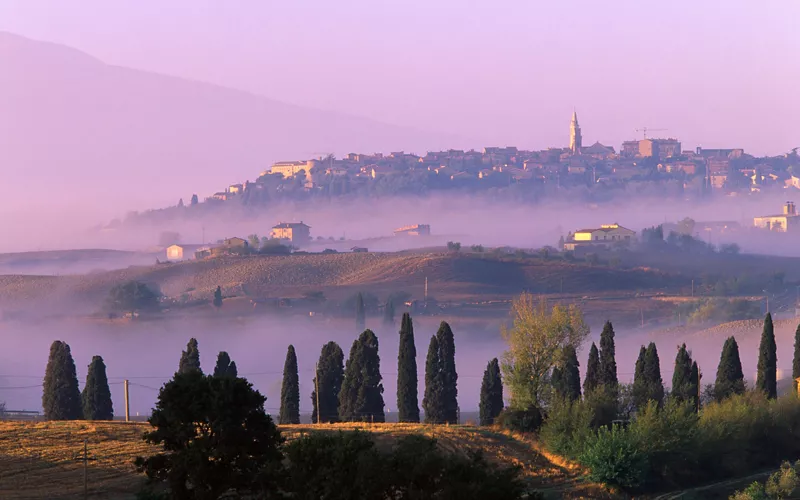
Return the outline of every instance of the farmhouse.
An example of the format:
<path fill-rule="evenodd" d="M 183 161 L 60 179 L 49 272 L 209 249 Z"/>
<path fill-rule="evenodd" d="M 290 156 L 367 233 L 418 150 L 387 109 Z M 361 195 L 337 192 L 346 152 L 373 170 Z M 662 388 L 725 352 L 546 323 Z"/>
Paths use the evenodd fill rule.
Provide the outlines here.
<path fill-rule="evenodd" d="M 635 232 L 631 230 L 614 223 L 614 224 L 601 225 L 601 228 L 584 229 L 576 231 L 564 244 L 564 249 L 572 251 L 579 247 L 596 246 L 607 247 L 616 244 L 628 244 L 635 239 Z"/>
<path fill-rule="evenodd" d="M 794 232 L 800 230 L 800 217 L 798 217 L 794 202 L 789 201 L 784 205 L 783 214 L 775 215 L 760 216 L 754 218 L 754 227 L 779 232 Z"/>
<path fill-rule="evenodd" d="M 166 257 L 168 261 L 178 261 L 192 258 L 197 251 L 205 247 L 204 245 L 188 244 L 174 244 L 166 248 Z"/>
<path fill-rule="evenodd" d="M 306 243 L 311 239 L 309 226 L 300 221 L 299 223 L 290 223 L 282 222 L 272 227 L 269 238 L 288 241 L 292 243 Z"/>
<path fill-rule="evenodd" d="M 430 236 L 430 225 L 426 224 L 414 224 L 416 225 L 405 226 L 394 230 L 394 236 Z"/>

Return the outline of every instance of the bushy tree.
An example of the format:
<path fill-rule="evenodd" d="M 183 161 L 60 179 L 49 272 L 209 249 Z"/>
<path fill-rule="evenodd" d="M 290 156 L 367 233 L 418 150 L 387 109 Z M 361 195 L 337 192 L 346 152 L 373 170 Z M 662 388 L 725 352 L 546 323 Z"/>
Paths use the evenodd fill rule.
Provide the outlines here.
<path fill-rule="evenodd" d="M 774 333 L 774 327 L 771 314 L 767 312 L 764 322 L 763 330 L 759 348 L 759 355 L 757 369 L 756 389 L 763 391 L 771 400 L 777 398 L 777 351 Z"/>
<path fill-rule="evenodd" d="M 366 316 L 365 305 L 363 296 L 360 292 L 356 298 L 356 307 L 355 311 L 356 327 L 356 331 L 364 331 L 365 327 Z"/>
<path fill-rule="evenodd" d="M 223 300 L 222 291 L 220 286 L 217 286 L 214 293 L 213 302 L 214 307 L 219 308 L 221 308 L 223 304 Z"/>
<path fill-rule="evenodd" d="M 81 395 L 79 391 L 75 365 L 69 345 L 61 341 L 54 341 L 51 346 L 43 386 L 42 404 L 44 411 L 44 415 L 47 420 L 77 420 L 82 418 L 82 413 Z"/>
<path fill-rule="evenodd" d="M 113 312 L 124 313 L 130 313 L 132 316 L 141 311 L 153 311 L 159 309 L 159 293 L 155 291 L 143 283 L 136 281 L 127 281 L 127 282 L 117 285 L 110 290 L 106 303 L 107 309 Z"/>
<path fill-rule="evenodd" d="M 183 351 L 180 359 L 178 373 L 187 373 L 191 371 L 196 371 L 202 373 L 200 365 L 200 358 L 199 354 L 198 343 L 195 338 L 191 338 L 187 345 L 187 349 Z"/>
<path fill-rule="evenodd" d="M 794 344 L 794 349 L 792 370 L 793 384 L 794 390 L 796 394 L 798 392 L 797 383 L 797 379 L 800 378 L 800 323 L 796 330 Z"/>
<path fill-rule="evenodd" d="M 272 498 L 269 494 L 277 491 L 282 459 L 281 446 L 283 441 L 277 428 L 264 409 L 265 398 L 244 378 L 205 376 L 196 370 L 178 374 L 160 390 L 156 407 L 148 420 L 153 430 L 144 435 L 147 442 L 161 446 L 163 450 L 147 458 L 139 457 L 136 461 L 137 468 L 145 473 L 150 481 L 167 483 L 169 498 L 184 499 L 215 499 L 232 489 L 244 496 L 256 494 Z"/>
<path fill-rule="evenodd" d="M 312 422 L 339 422 L 338 406 L 340 393 L 344 376 L 344 353 L 338 344 L 334 342 L 328 342 L 323 346 L 316 369 L 316 376 L 314 382 L 314 389 L 311 396 L 313 409 Z M 316 414 L 319 410 L 319 420 Z M 316 396 L 319 389 L 319 397 Z"/>
<path fill-rule="evenodd" d="M 744 378 L 739 353 L 738 345 L 734 337 L 729 337 L 724 343 L 717 371 L 714 389 L 714 396 L 717 401 L 721 401 L 729 397 L 734 394 L 743 394 L 745 390 Z"/>
<path fill-rule="evenodd" d="M 213 373 L 214 377 L 227 376 L 237 377 L 238 375 L 236 364 L 230 358 L 229 354 L 225 351 L 220 351 L 217 360 Z"/>
<path fill-rule="evenodd" d="M 684 343 L 679 348 L 676 356 L 672 382 L 671 397 L 680 402 L 689 402 L 695 406 L 698 393 L 697 380 L 693 379 L 693 376 L 697 376 L 696 367 L 696 363 L 693 363 L 691 356 Z"/>
<path fill-rule="evenodd" d="M 81 395 L 83 414 L 84 419 L 89 420 L 113 420 L 113 406 L 106 372 L 106 368 L 102 356 L 93 356 L 88 368 L 85 386 Z"/>
<path fill-rule="evenodd" d="M 299 401 L 300 397 L 299 385 L 298 364 L 295 350 L 292 344 L 288 348 L 284 366 L 281 393 L 281 403 L 279 417 L 279 424 L 300 424 L 299 407 Z"/>
<path fill-rule="evenodd" d="M 549 310 L 545 300 L 540 300 L 537 305 L 530 294 L 525 293 L 513 302 L 511 313 L 514 322 L 511 328 L 501 330 L 509 349 L 504 353 L 502 366 L 505 381 L 511 392 L 511 407 L 522 410 L 541 404 L 547 378 L 553 366 L 556 365 L 566 345 L 580 346 L 589 334 L 589 328 L 585 323 L 580 309 L 573 305 L 567 306 L 555 305 Z"/>
<path fill-rule="evenodd" d="M 420 418 L 418 402 L 418 386 L 415 342 L 412 318 L 408 313 L 404 313 L 401 322 L 398 359 L 397 400 L 398 418 L 400 422 L 419 422 Z"/>
<path fill-rule="evenodd" d="M 342 420 L 349 421 L 358 420 L 380 422 L 385 422 L 382 378 L 380 372 L 380 360 L 378 352 L 378 339 L 371 330 L 365 330 L 353 344 L 346 364 L 343 382 L 339 397 L 339 414 Z"/>
<path fill-rule="evenodd" d="M 588 394 L 598 387 L 599 383 L 599 372 L 600 368 L 599 355 L 598 349 L 593 341 L 590 347 L 585 377 L 583 385 L 583 390 L 584 394 Z"/>
<path fill-rule="evenodd" d="M 485 426 L 492 425 L 504 407 L 502 379 L 498 359 L 494 357 L 488 364 L 483 376 L 480 395 L 479 414 L 480 425 Z"/>
<path fill-rule="evenodd" d="M 610 321 L 606 321 L 600 336 L 599 367 L 599 383 L 606 386 L 612 390 L 616 389 L 618 384 L 617 369 L 615 357 L 615 335 L 613 327 Z"/>
<path fill-rule="evenodd" d="M 425 380 L 425 390 L 422 404 L 426 423 L 440 423 L 444 421 L 444 412 L 442 398 L 443 389 L 442 386 L 443 381 L 440 376 L 441 369 L 439 344 L 437 336 L 433 335 L 431 339 L 426 359 Z"/>

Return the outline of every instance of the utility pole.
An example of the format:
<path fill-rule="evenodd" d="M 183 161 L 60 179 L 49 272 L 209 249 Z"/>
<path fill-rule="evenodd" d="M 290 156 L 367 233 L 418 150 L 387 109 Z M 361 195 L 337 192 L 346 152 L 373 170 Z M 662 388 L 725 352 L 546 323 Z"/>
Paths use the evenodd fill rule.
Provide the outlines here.
<path fill-rule="evenodd" d="M 321 422 L 320 396 L 319 391 L 319 380 L 318 363 L 315 363 L 315 396 L 316 400 L 317 418 L 317 422 L 318 426 Z"/>
<path fill-rule="evenodd" d="M 428 279 L 426 275 L 425 279 L 424 290 L 424 301 L 427 305 L 428 295 Z"/>
<path fill-rule="evenodd" d="M 130 421 L 129 397 L 129 382 L 126 378 L 123 383 L 124 385 L 124 391 L 125 413 L 125 421 L 128 422 Z"/>

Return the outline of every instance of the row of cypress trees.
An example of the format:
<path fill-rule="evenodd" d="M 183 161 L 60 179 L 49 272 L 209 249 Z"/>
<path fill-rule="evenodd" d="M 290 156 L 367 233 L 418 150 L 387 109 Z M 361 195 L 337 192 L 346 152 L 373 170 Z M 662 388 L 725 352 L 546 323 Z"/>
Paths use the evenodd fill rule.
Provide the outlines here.
<path fill-rule="evenodd" d="M 93 356 L 88 368 L 85 386 L 83 392 L 79 391 L 76 369 L 69 345 L 62 341 L 54 341 L 51 346 L 44 379 L 42 402 L 45 418 L 49 420 L 113 420 L 113 409 L 106 371 L 106 367 L 101 356 Z"/>

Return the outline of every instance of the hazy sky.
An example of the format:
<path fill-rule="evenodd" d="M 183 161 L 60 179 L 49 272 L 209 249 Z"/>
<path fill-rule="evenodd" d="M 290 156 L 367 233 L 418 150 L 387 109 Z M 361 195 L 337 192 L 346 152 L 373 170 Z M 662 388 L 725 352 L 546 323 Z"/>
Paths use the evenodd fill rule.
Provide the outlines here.
<path fill-rule="evenodd" d="M 595 0 L 554 2 L 497 0 L 479 2 L 463 0 L 335 0 L 281 1 L 155 0 L 1 0 L 0 30 L 72 46 L 110 63 L 216 83 L 307 106 L 349 112 L 397 124 L 456 133 L 471 139 L 476 147 L 489 144 L 535 148 L 567 145 L 569 115 L 576 106 L 587 144 L 597 140 L 619 147 L 620 141 L 634 137 L 636 127 L 667 128 L 662 134 L 681 138 L 686 148 L 740 146 L 755 154 L 779 154 L 800 145 L 800 55 L 800 2 L 793 0 L 758 2 L 749 0 L 656 2 L 637 0 L 599 2 Z"/>

